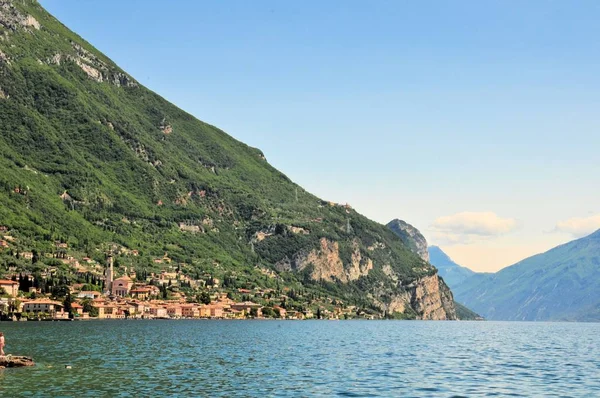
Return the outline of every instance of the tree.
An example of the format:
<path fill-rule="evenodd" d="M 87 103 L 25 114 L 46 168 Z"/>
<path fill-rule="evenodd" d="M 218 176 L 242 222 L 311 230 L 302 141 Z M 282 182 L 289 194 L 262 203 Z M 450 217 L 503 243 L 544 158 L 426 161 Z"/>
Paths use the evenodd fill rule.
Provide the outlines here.
<path fill-rule="evenodd" d="M 72 318 L 73 312 L 72 303 L 73 301 L 70 293 L 67 293 L 63 301 L 64 309 L 64 311 L 68 313 L 70 318 L 71 316 Z"/>
<path fill-rule="evenodd" d="M 83 312 L 88 312 L 90 317 L 97 317 L 98 315 L 98 308 L 94 307 L 93 307 L 91 299 L 84 299 L 82 302 Z"/>
<path fill-rule="evenodd" d="M 273 308 L 271 307 L 264 307 L 262 310 L 262 312 L 263 316 L 268 318 L 269 317 L 275 317 L 275 312 Z"/>
<path fill-rule="evenodd" d="M 53 286 L 51 291 L 51 295 L 56 298 L 62 298 L 68 295 L 70 291 L 69 286 L 68 287 L 65 283 Z"/>

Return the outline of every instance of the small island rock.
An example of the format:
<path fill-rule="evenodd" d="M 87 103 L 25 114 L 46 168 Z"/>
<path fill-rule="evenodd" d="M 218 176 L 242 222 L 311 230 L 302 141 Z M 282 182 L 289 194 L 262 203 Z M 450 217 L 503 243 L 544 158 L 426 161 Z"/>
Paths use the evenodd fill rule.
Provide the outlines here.
<path fill-rule="evenodd" d="M 25 367 L 36 366 L 33 360 L 31 357 L 6 355 L 7 356 L 0 356 L 0 367 L 4 368 L 17 367 Z"/>

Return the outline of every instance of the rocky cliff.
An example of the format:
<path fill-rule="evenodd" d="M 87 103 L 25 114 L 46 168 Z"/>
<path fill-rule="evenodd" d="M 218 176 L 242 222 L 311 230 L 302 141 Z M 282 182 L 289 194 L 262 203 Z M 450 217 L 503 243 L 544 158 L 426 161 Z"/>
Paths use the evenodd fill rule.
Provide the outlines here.
<path fill-rule="evenodd" d="M 402 220 L 394 219 L 387 224 L 386 226 L 391 230 L 402 240 L 404 244 L 421 257 L 425 261 L 429 262 L 429 255 L 427 243 L 425 238 L 418 229 Z"/>
<path fill-rule="evenodd" d="M 404 293 L 395 295 L 390 302 L 385 308 L 388 313 L 406 313 L 408 308 L 414 309 L 416 319 L 431 320 L 452 320 L 457 319 L 452 294 L 449 288 L 440 279 L 436 274 L 422 278 L 408 285 Z"/>
<path fill-rule="evenodd" d="M 450 290 L 435 272 L 429 274 L 412 281 L 402 281 L 402 275 L 393 269 L 390 265 L 385 265 L 381 271 L 390 279 L 394 285 L 391 289 L 375 289 L 372 293 L 369 288 L 365 293 L 371 296 L 381 310 L 389 314 L 409 314 L 417 319 L 434 320 L 446 320 L 457 319 L 452 294 Z M 351 243 L 349 260 L 345 264 L 342 258 L 339 243 L 322 238 L 318 249 L 298 252 L 291 259 L 287 258 L 277 263 L 276 268 L 281 271 L 307 272 L 312 281 L 323 281 L 346 284 L 359 280 L 364 277 L 368 278 L 370 273 L 374 268 L 374 263 L 367 253 L 361 253 L 359 241 L 355 240 Z M 388 301 L 382 300 L 381 297 L 388 297 Z M 423 262 L 422 266 L 427 267 Z"/>

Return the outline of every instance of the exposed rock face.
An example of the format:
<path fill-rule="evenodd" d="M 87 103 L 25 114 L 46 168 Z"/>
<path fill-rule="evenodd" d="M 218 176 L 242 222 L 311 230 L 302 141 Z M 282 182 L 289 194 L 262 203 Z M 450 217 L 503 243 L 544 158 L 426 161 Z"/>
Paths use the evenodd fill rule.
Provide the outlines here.
<path fill-rule="evenodd" d="M 39 30 L 41 27 L 40 23 L 32 16 L 24 14 L 17 10 L 11 2 L 7 0 L 0 0 L 0 25 L 11 31 L 15 31 L 22 28 Z"/>
<path fill-rule="evenodd" d="M 351 259 L 346 268 L 340 256 L 339 243 L 321 237 L 319 249 L 314 249 L 308 252 L 301 252 L 296 254 L 293 259 L 285 259 L 276 264 L 276 268 L 282 271 L 287 271 L 292 270 L 301 271 L 312 265 L 311 278 L 316 281 L 321 280 L 329 282 L 338 282 L 347 283 L 358 279 L 363 276 L 366 276 L 373 267 L 373 261 L 369 258 L 363 257 L 360 251 L 359 245 L 357 241 L 353 241 Z"/>
<path fill-rule="evenodd" d="M 417 319 L 430 320 L 457 320 L 451 291 L 439 278 L 437 274 L 419 279 L 406 287 L 406 291 L 393 297 L 387 308 L 388 313 L 395 313 L 393 312 L 405 313 L 409 306 L 417 313 Z"/>
<path fill-rule="evenodd" d="M 351 281 L 359 279 L 360 277 L 368 275 L 369 271 L 373 268 L 373 261 L 369 258 L 364 258 L 361 254 L 359 244 L 356 239 L 353 243 L 353 250 L 351 256 L 351 260 L 349 269 L 347 270 L 348 278 Z"/>
<path fill-rule="evenodd" d="M 137 83 L 132 78 L 125 74 L 116 70 L 77 43 L 71 43 L 75 54 L 69 54 L 57 53 L 44 62 L 49 65 L 60 65 L 66 61 L 74 62 L 89 78 L 99 83 L 107 82 L 118 87 L 124 86 L 127 87 L 136 87 Z"/>
<path fill-rule="evenodd" d="M 438 320 L 451 319 L 456 319 L 456 315 L 453 303 L 452 294 L 446 285 L 439 279 L 437 273 L 435 275 L 423 278 L 411 285 L 411 291 L 412 292 L 411 303 L 420 315 L 420 319 Z"/>
<path fill-rule="evenodd" d="M 395 219 L 387 224 L 387 227 L 400 237 L 404 244 L 421 257 L 425 261 L 429 262 L 429 254 L 426 240 L 419 230 L 406 222 L 398 219 Z"/>
<path fill-rule="evenodd" d="M 288 228 L 291 233 L 298 234 L 309 235 L 310 233 L 311 232 L 306 229 L 301 227 L 292 226 L 289 226 Z"/>
<path fill-rule="evenodd" d="M 305 256 L 300 256 L 296 259 L 297 267 L 300 271 L 309 265 L 313 265 L 313 270 L 310 277 L 314 280 L 323 280 L 331 282 L 337 280 L 343 282 L 347 282 L 349 278 L 344 269 L 343 263 L 339 255 L 339 246 L 338 242 L 333 242 L 323 238 L 319 241 L 321 245 L 320 250 L 312 250 Z"/>
<path fill-rule="evenodd" d="M 415 314 L 417 319 L 432 320 L 451 320 L 456 319 L 456 314 L 452 294 L 449 289 L 436 273 L 432 275 L 423 277 L 411 283 L 405 284 L 390 264 L 384 264 L 380 270 L 395 284 L 396 293 L 392 294 L 389 303 L 378 302 L 379 307 L 390 314 L 395 312 Z M 341 257 L 339 243 L 321 237 L 319 248 L 306 252 L 299 252 L 291 259 L 285 259 L 276 264 L 276 268 L 280 271 L 301 271 L 305 269 L 310 269 L 310 278 L 316 281 L 320 280 L 347 284 L 356 281 L 365 276 L 375 267 L 373 260 L 361 252 L 358 240 L 353 240 L 350 260 L 345 264 Z M 384 291 L 376 291 L 374 296 L 386 296 Z"/>
<path fill-rule="evenodd" d="M 162 132 L 166 135 L 168 135 L 172 133 L 173 131 L 173 129 L 171 125 L 167 123 L 166 122 L 166 118 L 163 118 L 163 119 L 160 126 L 159 127 Z"/>
<path fill-rule="evenodd" d="M 35 365 L 32 358 L 23 356 L 17 356 L 8 355 L 4 356 L 0 356 L 0 368 L 21 367 L 30 367 Z"/>
<path fill-rule="evenodd" d="M 69 61 L 73 62 L 90 78 L 98 82 L 107 82 L 116 86 L 134 87 L 139 86 L 131 77 L 115 68 L 108 63 L 102 60 L 79 44 L 72 42 L 73 53 L 57 53 L 53 56 L 47 59 L 45 63 L 51 65 L 59 65 L 65 61 Z M 4 27 L 8 32 L 14 32 L 23 31 L 32 32 L 36 30 L 40 30 L 42 26 L 38 20 L 31 15 L 26 14 L 17 9 L 10 0 L 0 0 L 0 26 Z M 0 61 L 9 62 L 5 54 L 0 53 Z"/>

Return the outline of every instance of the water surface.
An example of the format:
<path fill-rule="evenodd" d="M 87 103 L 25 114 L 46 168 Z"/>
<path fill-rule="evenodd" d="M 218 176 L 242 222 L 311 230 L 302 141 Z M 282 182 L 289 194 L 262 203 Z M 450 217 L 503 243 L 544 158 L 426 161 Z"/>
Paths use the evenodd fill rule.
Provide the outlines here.
<path fill-rule="evenodd" d="M 34 368 L 0 370 L 0 396 L 62 396 L 127 397 L 135 394 L 142 396 L 270 397 L 335 396 L 371 397 L 380 396 L 448 397 L 465 396 L 600 396 L 600 324 L 568 323 L 368 321 L 129 321 L 46 322 L 0 323 L 0 330 L 6 334 L 8 353 L 33 356 L 38 365 Z"/>

